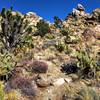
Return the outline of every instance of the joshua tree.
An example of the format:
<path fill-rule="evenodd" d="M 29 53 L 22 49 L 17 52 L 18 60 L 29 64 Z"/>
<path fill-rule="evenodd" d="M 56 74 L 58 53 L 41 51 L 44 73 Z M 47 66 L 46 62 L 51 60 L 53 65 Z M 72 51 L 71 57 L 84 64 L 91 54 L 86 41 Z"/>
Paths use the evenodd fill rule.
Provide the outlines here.
<path fill-rule="evenodd" d="M 12 47 L 16 47 L 16 46 L 20 41 L 21 35 L 25 32 L 25 28 L 27 25 L 26 24 L 28 23 L 24 23 L 24 20 L 25 16 L 23 16 L 18 12 L 16 12 L 16 13 L 12 11 L 12 6 L 11 8 L 7 10 L 4 8 L 2 9 L 1 14 L 2 19 L 1 20 L 1 29 L 2 29 L 0 33 L 0 39 L 4 45 L 7 50 L 11 50 Z"/>

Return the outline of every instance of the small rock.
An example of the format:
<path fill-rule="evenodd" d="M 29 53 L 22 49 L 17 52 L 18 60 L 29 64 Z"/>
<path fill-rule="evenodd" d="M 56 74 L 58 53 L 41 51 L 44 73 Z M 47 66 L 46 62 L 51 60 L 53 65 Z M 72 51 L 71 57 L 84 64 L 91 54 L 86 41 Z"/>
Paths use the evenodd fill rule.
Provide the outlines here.
<path fill-rule="evenodd" d="M 80 15 L 80 11 L 74 8 L 73 9 L 72 14 L 75 16 L 79 16 Z"/>
<path fill-rule="evenodd" d="M 38 75 L 35 80 L 38 87 L 46 87 L 51 85 L 51 80 L 49 80 L 49 78 L 44 74 L 42 75 Z"/>
<path fill-rule="evenodd" d="M 43 48 L 47 49 L 47 48 L 51 46 L 55 46 L 56 44 L 56 40 L 50 40 L 46 42 L 43 46 Z"/>
<path fill-rule="evenodd" d="M 74 81 L 78 80 L 79 76 L 75 74 L 70 74 L 69 76 L 71 77 L 73 81 Z"/>
<path fill-rule="evenodd" d="M 55 86 L 60 86 L 65 83 L 65 82 L 64 78 L 60 78 L 56 80 L 53 84 Z"/>
<path fill-rule="evenodd" d="M 84 9 L 83 5 L 79 4 L 77 6 L 77 10 L 81 11 L 85 11 L 85 7 Z"/>
<path fill-rule="evenodd" d="M 95 38 L 95 33 L 96 35 L 95 31 L 89 28 L 88 28 L 86 29 L 85 29 L 83 33 L 84 41 L 87 42 L 88 45 L 92 45 L 91 44 L 95 43 L 96 39 Z"/>
<path fill-rule="evenodd" d="M 47 81 L 38 79 L 36 82 L 36 83 L 38 86 L 39 87 L 46 87 L 50 86 L 50 83 Z"/>
<path fill-rule="evenodd" d="M 66 80 L 64 81 L 68 83 L 72 82 L 72 78 L 68 77 L 70 78 L 66 78 L 63 80 Z"/>

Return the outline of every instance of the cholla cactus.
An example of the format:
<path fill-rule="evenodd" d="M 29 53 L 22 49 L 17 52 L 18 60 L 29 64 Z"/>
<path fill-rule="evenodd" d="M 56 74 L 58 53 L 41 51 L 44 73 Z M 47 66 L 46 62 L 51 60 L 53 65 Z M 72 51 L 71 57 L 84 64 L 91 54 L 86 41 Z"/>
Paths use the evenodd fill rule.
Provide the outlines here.
<path fill-rule="evenodd" d="M 14 56 L 12 54 L 8 53 L 2 54 L 0 52 L 0 72 L 1 70 L 0 75 L 4 75 L 10 73 L 10 71 L 12 71 L 14 69 L 15 63 L 13 59 L 14 59 Z"/>
<path fill-rule="evenodd" d="M 25 33 L 26 31 L 26 29 L 25 29 L 27 25 L 28 24 L 24 22 L 24 20 L 25 16 L 23 16 L 19 13 L 17 12 L 13 12 L 12 10 L 12 6 L 11 8 L 7 10 L 4 8 L 2 9 L 1 14 L 2 18 L 1 22 L 1 26 L 2 32 L 0 34 L 0 39 L 3 43 L 5 47 L 7 50 L 11 50 L 12 47 L 14 47 L 19 43 L 21 38 L 21 34 Z"/>
<path fill-rule="evenodd" d="M 80 52 L 76 52 L 76 54 L 78 59 L 77 66 L 82 70 L 78 73 L 84 78 L 94 78 L 95 77 L 96 69 L 97 71 L 97 66 L 95 60 L 92 58 L 90 56 L 86 51 L 78 51 Z"/>

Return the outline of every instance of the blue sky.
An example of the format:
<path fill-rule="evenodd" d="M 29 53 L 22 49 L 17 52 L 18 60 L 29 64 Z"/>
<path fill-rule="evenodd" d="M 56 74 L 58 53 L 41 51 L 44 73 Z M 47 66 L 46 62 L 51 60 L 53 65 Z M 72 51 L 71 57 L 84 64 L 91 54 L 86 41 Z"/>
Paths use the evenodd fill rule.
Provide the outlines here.
<path fill-rule="evenodd" d="M 0 12 L 2 8 L 3 7 L 10 8 L 8 7 L 13 6 L 13 9 L 17 11 L 19 11 L 23 13 L 26 13 L 30 11 L 35 12 L 46 20 L 53 22 L 53 16 L 56 16 L 54 15 L 61 17 L 59 18 L 64 19 L 67 14 L 71 12 L 73 8 L 75 8 L 78 3 L 80 3 L 86 8 L 86 12 L 92 12 L 92 10 L 96 8 L 100 8 L 100 0 L 0 0 Z"/>

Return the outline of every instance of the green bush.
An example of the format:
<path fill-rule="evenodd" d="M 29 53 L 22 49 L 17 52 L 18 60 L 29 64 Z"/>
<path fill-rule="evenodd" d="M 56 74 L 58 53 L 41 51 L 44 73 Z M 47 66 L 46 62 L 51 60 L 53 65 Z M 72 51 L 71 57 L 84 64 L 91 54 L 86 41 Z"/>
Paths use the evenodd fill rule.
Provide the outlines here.
<path fill-rule="evenodd" d="M 45 36 L 45 33 L 46 35 L 49 31 L 50 32 L 49 24 L 43 20 L 40 20 L 37 24 L 36 26 L 38 30 L 38 35 L 42 36 L 41 37 Z"/>
<path fill-rule="evenodd" d="M 56 16 L 54 16 L 54 26 L 57 28 L 61 28 L 62 26 L 62 22 L 60 18 Z"/>

